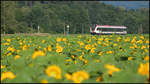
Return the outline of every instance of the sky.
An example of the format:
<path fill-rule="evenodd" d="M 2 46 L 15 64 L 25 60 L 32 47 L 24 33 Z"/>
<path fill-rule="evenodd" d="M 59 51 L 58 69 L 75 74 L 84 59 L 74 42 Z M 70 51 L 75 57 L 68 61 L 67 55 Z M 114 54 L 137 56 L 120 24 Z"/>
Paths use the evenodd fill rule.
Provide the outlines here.
<path fill-rule="evenodd" d="M 134 9 L 145 8 L 149 8 L 149 1 L 101 1 L 99 2 L 104 2 L 104 3 L 113 5 L 117 7 L 118 6 L 122 6 L 126 8 L 128 10 L 132 8 Z"/>

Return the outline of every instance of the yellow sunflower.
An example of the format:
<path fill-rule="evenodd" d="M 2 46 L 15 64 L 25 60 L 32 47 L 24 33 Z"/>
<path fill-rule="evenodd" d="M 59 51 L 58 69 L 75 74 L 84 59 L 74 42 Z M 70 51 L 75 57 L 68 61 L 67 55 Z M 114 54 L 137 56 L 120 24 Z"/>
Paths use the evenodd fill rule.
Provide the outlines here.
<path fill-rule="evenodd" d="M 87 72 L 83 71 L 77 71 L 79 72 L 74 72 L 72 75 L 72 79 L 74 82 L 75 83 L 80 83 L 84 80 L 87 80 L 89 78 L 89 74 Z"/>
<path fill-rule="evenodd" d="M 45 53 L 39 50 L 40 51 L 35 51 L 32 56 L 32 59 L 34 59 L 38 56 L 45 56 Z"/>
<path fill-rule="evenodd" d="M 61 73 L 61 68 L 55 65 L 52 65 L 48 67 L 47 66 L 46 73 L 49 77 L 53 77 L 57 79 L 61 79 L 61 75 L 62 71 Z"/>
<path fill-rule="evenodd" d="M 140 66 L 138 70 L 138 73 L 142 75 L 147 75 L 148 80 L 149 78 L 149 62 L 148 62 L 145 64 L 140 63 Z"/>
<path fill-rule="evenodd" d="M 57 50 L 56 48 L 56 52 L 60 53 L 61 52 L 63 51 L 63 47 L 59 46 L 56 46 Z"/>
<path fill-rule="evenodd" d="M 17 76 L 13 73 L 11 72 L 2 72 L 1 77 L 1 81 L 2 81 L 7 78 L 9 79 L 13 79 Z"/>
<path fill-rule="evenodd" d="M 108 70 L 108 74 L 111 75 L 112 75 L 113 72 L 117 72 L 121 70 L 113 65 L 105 64 L 105 68 L 109 69 Z"/>

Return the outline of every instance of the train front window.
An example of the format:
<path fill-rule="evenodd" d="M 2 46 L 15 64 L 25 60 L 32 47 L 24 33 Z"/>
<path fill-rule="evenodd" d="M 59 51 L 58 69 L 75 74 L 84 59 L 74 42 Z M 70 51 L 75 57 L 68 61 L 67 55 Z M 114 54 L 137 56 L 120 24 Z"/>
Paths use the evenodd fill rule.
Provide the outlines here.
<path fill-rule="evenodd" d="M 117 32 L 121 32 L 125 30 L 123 29 L 119 29 L 107 28 L 103 28 L 102 31 L 108 31 Z M 98 31 L 102 29 L 100 28 L 97 29 Z"/>
<path fill-rule="evenodd" d="M 97 28 L 98 31 L 102 31 L 102 28 Z"/>
<path fill-rule="evenodd" d="M 96 29 L 95 28 L 95 24 L 92 25 L 92 30 Z"/>

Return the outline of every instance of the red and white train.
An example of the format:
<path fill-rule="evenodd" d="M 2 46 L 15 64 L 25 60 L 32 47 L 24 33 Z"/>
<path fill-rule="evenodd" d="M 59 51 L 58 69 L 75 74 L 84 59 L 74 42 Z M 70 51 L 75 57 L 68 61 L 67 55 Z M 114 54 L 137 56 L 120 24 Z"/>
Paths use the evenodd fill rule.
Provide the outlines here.
<path fill-rule="evenodd" d="M 93 35 L 98 34 L 96 35 L 107 34 L 127 34 L 127 30 L 126 32 L 127 27 L 125 26 L 117 26 L 103 25 L 95 25 L 91 27 L 90 28 L 90 33 Z"/>

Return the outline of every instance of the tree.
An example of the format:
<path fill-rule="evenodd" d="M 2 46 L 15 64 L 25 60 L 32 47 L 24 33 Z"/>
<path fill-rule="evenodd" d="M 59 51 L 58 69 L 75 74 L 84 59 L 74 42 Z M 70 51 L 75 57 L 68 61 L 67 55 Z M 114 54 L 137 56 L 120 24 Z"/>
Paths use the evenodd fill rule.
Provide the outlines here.
<path fill-rule="evenodd" d="M 53 1 L 10 1 L 3 1 L 2 4 L 2 8 L 1 10 L 3 11 L 1 15 L 1 33 L 8 32 L 6 33 L 22 32 L 22 33 L 26 32 L 30 32 L 32 33 L 37 31 L 37 26 L 39 25 L 42 32 L 51 33 L 63 33 L 64 27 L 64 25 L 69 24 L 70 26 L 70 33 L 75 33 L 73 34 L 85 32 L 83 33 L 89 33 L 89 28 L 88 24 L 110 25 L 123 25 L 128 27 L 127 29 L 128 33 L 138 33 L 139 25 L 142 24 L 143 29 L 143 33 L 149 33 L 149 9 L 147 8 L 143 8 L 136 10 L 133 9 L 127 10 L 123 7 L 115 7 L 112 5 L 107 5 L 103 3 L 99 3 L 99 1 L 82 1 L 84 2 L 78 1 L 63 1 L 61 2 Z"/>
<path fill-rule="evenodd" d="M 16 26 L 17 22 L 15 18 L 15 2 L 13 1 L 2 1 L 2 7 L 1 12 L 2 10 L 1 19 L 2 21 L 1 22 L 2 26 L 1 24 L 1 29 L 2 31 L 0 32 L 7 33 L 14 33 L 15 29 L 16 31 Z"/>

